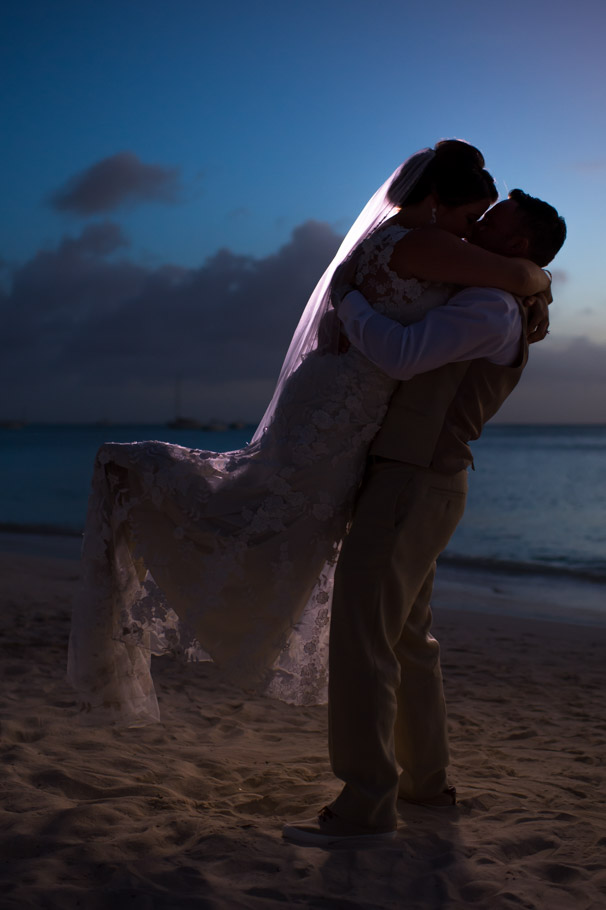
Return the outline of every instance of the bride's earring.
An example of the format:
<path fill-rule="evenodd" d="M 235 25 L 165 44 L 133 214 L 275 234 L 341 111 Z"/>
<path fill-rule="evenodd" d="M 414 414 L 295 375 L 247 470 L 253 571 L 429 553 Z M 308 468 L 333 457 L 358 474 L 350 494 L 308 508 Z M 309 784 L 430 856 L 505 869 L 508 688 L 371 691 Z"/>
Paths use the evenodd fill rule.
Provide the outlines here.
<path fill-rule="evenodd" d="M 433 207 L 431 211 L 431 217 L 430 224 L 432 224 L 432 225 L 436 223 L 436 215 L 437 211 L 436 207 Z"/>

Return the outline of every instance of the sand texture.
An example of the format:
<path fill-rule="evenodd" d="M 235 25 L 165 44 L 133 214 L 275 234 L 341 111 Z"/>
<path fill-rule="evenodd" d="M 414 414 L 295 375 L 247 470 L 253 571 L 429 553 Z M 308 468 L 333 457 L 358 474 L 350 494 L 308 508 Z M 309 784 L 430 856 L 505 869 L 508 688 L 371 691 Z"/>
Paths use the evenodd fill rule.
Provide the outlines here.
<path fill-rule="evenodd" d="M 70 605 L 78 568 L 72 560 L 0 553 L 1 741 L 0 907 L 63 910 L 214 908 L 316 908 L 320 910 L 450 908 L 593 910 L 606 907 L 605 688 L 606 629 L 445 610 L 436 618 L 436 633 L 441 640 L 452 736 L 452 780 L 461 795 L 458 811 L 403 809 L 397 840 L 369 850 L 301 848 L 281 841 L 281 824 L 313 814 L 339 792 L 327 758 L 325 707 L 297 708 L 264 698 L 250 699 L 237 689 L 215 683 L 213 665 L 180 666 L 165 660 L 155 661 L 163 724 L 134 729 L 82 727 L 77 722 L 72 694 L 64 679 Z"/>

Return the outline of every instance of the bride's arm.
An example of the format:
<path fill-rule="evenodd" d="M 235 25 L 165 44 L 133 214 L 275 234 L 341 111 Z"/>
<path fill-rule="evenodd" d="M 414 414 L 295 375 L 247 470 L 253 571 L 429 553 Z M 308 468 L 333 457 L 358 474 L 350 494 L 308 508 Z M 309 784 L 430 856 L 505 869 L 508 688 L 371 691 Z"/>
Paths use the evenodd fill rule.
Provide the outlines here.
<path fill-rule="evenodd" d="M 549 278 L 541 268 L 529 260 L 523 258 L 502 256 L 460 239 L 453 234 L 436 228 L 420 228 L 408 232 L 395 246 L 390 265 L 401 277 L 414 277 L 420 279 L 468 286 L 497 287 L 519 296 L 529 296 L 547 289 L 550 283 Z"/>

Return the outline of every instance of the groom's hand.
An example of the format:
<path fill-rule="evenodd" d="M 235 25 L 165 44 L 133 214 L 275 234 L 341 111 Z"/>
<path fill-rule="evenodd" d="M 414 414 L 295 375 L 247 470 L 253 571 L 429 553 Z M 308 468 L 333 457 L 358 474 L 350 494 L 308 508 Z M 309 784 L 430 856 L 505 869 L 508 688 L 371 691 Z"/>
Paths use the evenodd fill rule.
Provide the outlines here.
<path fill-rule="evenodd" d="M 318 334 L 318 349 L 324 353 L 346 353 L 351 344 L 341 329 L 341 323 L 337 313 L 333 307 L 324 314 L 320 323 Z"/>
<path fill-rule="evenodd" d="M 331 280 L 330 297 L 334 315 L 338 318 L 339 307 L 344 297 L 351 291 L 355 289 L 352 283 L 355 277 L 356 267 L 352 258 L 347 259 L 338 266 Z M 345 353 L 350 349 L 350 344 L 349 340 L 345 334 L 340 328 L 340 322 L 337 346 L 338 353 Z"/>
<path fill-rule="evenodd" d="M 354 289 L 354 283 L 356 268 L 353 259 L 349 258 L 340 264 L 335 271 L 332 278 L 330 291 L 331 297 L 331 304 L 338 314 L 339 306 L 344 296 L 350 291 Z"/>
<path fill-rule="evenodd" d="M 553 300 L 551 292 L 551 286 L 545 291 L 525 298 L 523 302 L 528 311 L 527 316 L 527 339 L 529 344 L 531 344 L 544 339 L 548 333 L 549 329 L 549 305 Z"/>

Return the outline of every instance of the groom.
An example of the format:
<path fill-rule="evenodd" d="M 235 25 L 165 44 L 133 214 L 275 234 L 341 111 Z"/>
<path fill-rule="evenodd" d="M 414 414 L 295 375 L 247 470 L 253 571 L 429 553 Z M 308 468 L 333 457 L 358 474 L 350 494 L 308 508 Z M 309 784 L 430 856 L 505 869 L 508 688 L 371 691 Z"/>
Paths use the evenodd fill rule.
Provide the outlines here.
<path fill-rule="evenodd" d="M 331 766 L 345 785 L 336 800 L 314 820 L 284 827 L 284 836 L 294 842 L 326 846 L 343 840 L 354 846 L 395 837 L 398 799 L 429 806 L 455 805 L 455 790 L 447 786 L 448 747 L 446 714 L 437 642 L 431 635 L 430 601 L 437 557 L 446 546 L 464 511 L 468 466 L 474 464 L 468 442 L 476 438 L 518 382 L 528 357 L 527 310 L 509 294 L 495 289 L 473 288 L 462 290 L 419 322 L 405 327 L 375 312 L 359 292 L 348 293 L 337 308 L 348 340 L 392 377 L 402 379 L 371 449 L 350 532 L 344 542 L 336 572 L 331 624 L 329 667 L 329 735 Z M 488 250 L 505 255 L 524 256 L 542 266 L 551 261 L 565 240 L 565 221 L 548 204 L 514 189 L 508 200 L 495 205 L 476 226 L 470 240 Z M 546 299 L 541 299 L 532 340 L 540 340 L 547 332 Z"/>

